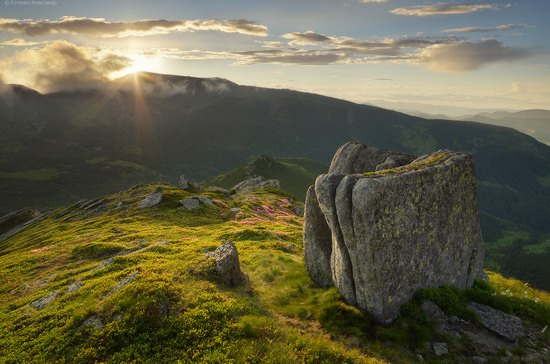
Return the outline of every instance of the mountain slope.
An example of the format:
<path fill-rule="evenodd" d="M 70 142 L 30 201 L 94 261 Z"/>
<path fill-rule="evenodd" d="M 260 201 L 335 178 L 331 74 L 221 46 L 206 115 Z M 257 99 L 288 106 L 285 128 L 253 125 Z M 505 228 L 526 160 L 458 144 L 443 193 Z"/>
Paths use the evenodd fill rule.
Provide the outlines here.
<path fill-rule="evenodd" d="M 218 186 L 230 189 L 238 183 L 250 178 L 260 176 L 266 179 L 278 179 L 281 185 L 281 189 L 290 194 L 298 200 L 303 201 L 308 188 L 315 180 L 319 175 L 327 172 L 328 166 L 318 162 L 304 158 L 280 158 L 276 159 L 263 155 L 254 158 L 249 162 L 230 171 L 203 182 L 205 186 Z"/>
<path fill-rule="evenodd" d="M 444 359 L 451 364 L 467 362 L 479 354 L 498 362 L 509 348 L 519 360 L 537 354 L 547 346 L 549 336 L 540 333 L 542 327 L 550 322 L 550 295 L 491 273 L 490 284 L 480 283 L 470 291 L 459 292 L 448 287 L 427 290 L 404 309 L 399 319 L 389 327 L 376 326 L 364 315 L 344 302 L 336 290 L 316 288 L 307 275 L 303 260 L 302 219 L 292 213 L 296 203 L 281 194 L 263 191 L 229 197 L 208 189 L 201 194 L 214 200 L 214 204 L 191 211 L 178 209 L 180 199 L 189 197 L 190 193 L 168 185 L 145 185 L 57 210 L 25 230 L 0 243 L 0 363 L 27 362 L 146 362 L 150 363 L 247 362 L 362 363 L 387 362 L 413 362 L 419 353 L 427 360 L 438 361 L 428 342 L 446 341 L 451 352 Z M 421 302 L 427 298 L 434 300 L 450 315 L 457 315 L 464 320 L 473 320 L 465 302 L 475 300 L 522 317 L 531 341 L 509 344 L 493 337 L 490 352 L 484 351 L 487 344 L 466 335 L 462 338 L 435 333 L 434 324 L 421 310 Z M 231 238 L 238 249 L 242 268 L 250 280 L 242 288 L 225 287 L 219 278 L 209 272 L 209 262 L 205 254 Z M 163 190 L 163 201 L 150 209 L 139 209 L 138 202 L 157 189 Z M 490 335 L 474 322 L 468 329 Z M 229 212 L 234 206 L 241 209 L 236 216 Z"/>
<path fill-rule="evenodd" d="M 19 97 L 11 115 L 4 113 L 0 122 L 4 129 L 18 122 L 20 113 L 39 102 L 60 116 L 48 118 L 45 129 L 21 130 L 0 138 L 13 147 L 3 150 L 0 180 L 3 213 L 26 204 L 48 208 L 111 186 L 115 190 L 130 182 L 164 179 L 175 181 L 182 173 L 196 180 L 207 179 L 235 167 L 253 155 L 265 154 L 281 157 L 304 157 L 328 164 L 335 150 L 343 143 L 354 140 L 382 148 L 419 154 L 443 148 L 468 152 L 474 154 L 479 181 L 479 197 L 481 208 L 490 214 L 539 232 L 550 232 L 550 149 L 532 138 L 510 129 L 475 123 L 422 119 L 391 111 L 307 93 L 242 86 L 220 79 L 207 79 L 149 74 L 142 74 L 117 80 L 111 89 L 98 92 L 68 92 L 34 96 L 38 101 L 29 102 L 25 96 Z M 37 111 L 26 124 L 36 123 L 40 116 Z M 51 195 L 59 196 L 50 204 L 44 203 L 52 199 Z M 7 104 L 2 107 L 11 110 Z"/>
<path fill-rule="evenodd" d="M 534 109 L 532 110 L 525 110 L 517 112 L 507 112 L 503 111 L 499 112 L 482 113 L 478 114 L 458 117 L 459 120 L 467 120 L 501 126 L 510 127 L 532 136 L 545 144 L 550 145 L 550 110 Z"/>

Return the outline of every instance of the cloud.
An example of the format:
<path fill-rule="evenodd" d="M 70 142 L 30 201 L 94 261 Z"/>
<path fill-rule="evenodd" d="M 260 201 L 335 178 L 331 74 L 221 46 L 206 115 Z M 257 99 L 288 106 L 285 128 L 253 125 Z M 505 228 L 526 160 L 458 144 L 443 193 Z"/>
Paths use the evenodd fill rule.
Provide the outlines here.
<path fill-rule="evenodd" d="M 526 29 L 530 27 L 526 24 L 507 24 L 505 25 L 501 25 L 493 27 L 470 27 L 456 28 L 446 29 L 442 32 L 481 32 L 504 31 L 522 29 Z"/>
<path fill-rule="evenodd" d="M 285 43 L 278 41 L 264 41 L 259 43 L 264 47 L 262 48 L 279 48 L 284 46 L 285 44 Z"/>
<path fill-rule="evenodd" d="M 217 94 L 225 93 L 230 91 L 230 86 L 228 82 L 226 80 L 217 78 L 208 78 L 210 79 L 203 80 L 201 84 L 205 89 L 207 92 L 212 93 L 219 93 Z"/>
<path fill-rule="evenodd" d="M 26 71 L 32 82 L 34 87 L 46 92 L 81 89 L 95 89 L 104 87 L 108 80 L 108 75 L 113 72 L 122 70 L 131 64 L 131 60 L 123 54 L 88 49 L 65 41 L 54 41 L 41 48 L 32 48 L 23 50 L 15 54 L 13 62 Z"/>
<path fill-rule="evenodd" d="M 465 14 L 485 10 L 499 10 L 499 4 L 456 4 L 440 2 L 429 5 L 421 5 L 408 8 L 398 8 L 391 10 L 391 13 L 398 15 L 411 16 L 420 16 L 443 15 Z"/>
<path fill-rule="evenodd" d="M 285 34 L 281 37 L 292 40 L 288 44 L 292 46 L 296 46 L 300 45 L 307 46 L 319 45 L 332 46 L 334 50 L 344 51 L 350 53 L 360 53 L 384 55 L 393 56 L 399 54 L 403 48 L 420 48 L 438 44 L 443 44 L 456 41 L 462 39 L 455 37 L 405 37 L 395 38 L 389 37 L 375 41 L 369 41 L 359 40 L 348 37 L 337 37 L 329 36 L 311 31 L 303 33 L 296 32 Z"/>
<path fill-rule="evenodd" d="M 425 48 L 420 54 L 420 59 L 427 64 L 433 69 L 443 71 L 468 71 L 477 69 L 487 64 L 502 61 L 512 61 L 524 58 L 531 54 L 528 50 L 521 48 L 506 46 L 494 39 L 491 39 L 478 42 L 469 42 L 465 41 L 452 44 L 435 45 Z"/>
<path fill-rule="evenodd" d="M 308 51 L 291 49 L 289 50 L 271 50 L 255 51 L 237 52 L 233 53 L 238 57 L 238 63 L 246 65 L 255 64 L 266 64 L 264 63 L 281 64 L 308 65 L 327 65 L 347 61 L 349 57 L 343 53 L 339 53 L 328 51 Z"/>
<path fill-rule="evenodd" d="M 20 38 L 16 39 L 13 39 L 5 41 L 0 43 L 0 45 L 7 46 L 24 47 L 29 46 L 33 46 L 45 43 L 43 42 L 30 42 Z"/>
<path fill-rule="evenodd" d="M 389 0 L 358 0 L 359 3 L 384 3 L 388 1 Z"/>
<path fill-rule="evenodd" d="M 230 33 L 235 33 L 258 36 L 266 36 L 268 31 L 266 26 L 245 19 L 227 20 L 212 19 L 200 20 L 166 20 L 162 19 L 146 20 L 141 20 L 130 22 L 109 22 L 102 18 L 91 18 L 66 16 L 55 20 L 11 19 L 0 18 L 0 30 L 34 36 L 57 34 L 86 35 L 100 37 L 116 37 L 143 36 L 157 34 L 167 34 L 171 32 L 188 32 L 209 30 Z"/>
<path fill-rule="evenodd" d="M 331 43 L 334 39 L 322 34 L 316 33 L 312 31 L 308 31 L 304 33 L 295 32 L 282 35 L 282 39 L 283 38 L 292 40 L 288 43 L 291 45 L 312 45 L 326 43 Z"/>

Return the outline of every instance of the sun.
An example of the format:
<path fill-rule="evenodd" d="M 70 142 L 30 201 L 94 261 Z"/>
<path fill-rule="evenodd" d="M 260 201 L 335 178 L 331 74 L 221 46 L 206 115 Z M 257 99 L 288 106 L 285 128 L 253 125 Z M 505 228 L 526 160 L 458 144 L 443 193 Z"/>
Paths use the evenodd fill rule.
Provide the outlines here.
<path fill-rule="evenodd" d="M 129 66 L 119 71 L 114 72 L 111 74 L 111 78 L 116 78 L 145 71 L 154 71 L 158 66 L 158 60 L 154 58 L 150 58 L 139 54 L 128 54 L 127 56 L 130 60 Z"/>

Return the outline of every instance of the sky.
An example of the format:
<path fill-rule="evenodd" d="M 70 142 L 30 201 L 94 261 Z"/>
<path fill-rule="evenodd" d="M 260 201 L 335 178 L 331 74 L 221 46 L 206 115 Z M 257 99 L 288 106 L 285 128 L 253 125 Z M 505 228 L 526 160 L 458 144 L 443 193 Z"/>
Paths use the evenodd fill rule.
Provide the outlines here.
<path fill-rule="evenodd" d="M 233 0 L 128 1 L 30 0 L 0 0 L 0 91 L 3 83 L 23 84 L 42 92 L 103 87 L 109 80 L 134 72 L 145 71 L 199 77 L 221 77 L 243 85 L 291 89 L 322 94 L 361 103 L 374 103 L 378 100 L 435 105 L 431 112 L 437 112 L 437 105 L 484 109 L 515 109 L 550 108 L 550 0 L 401 1 L 397 0 Z"/>

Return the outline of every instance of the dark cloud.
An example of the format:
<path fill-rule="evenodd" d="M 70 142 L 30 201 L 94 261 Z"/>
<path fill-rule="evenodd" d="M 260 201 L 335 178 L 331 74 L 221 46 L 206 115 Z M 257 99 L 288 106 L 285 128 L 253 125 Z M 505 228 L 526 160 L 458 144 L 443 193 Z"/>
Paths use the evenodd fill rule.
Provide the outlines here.
<path fill-rule="evenodd" d="M 485 10 L 499 10 L 499 4 L 457 4 L 440 2 L 434 4 L 417 6 L 406 8 L 398 8 L 391 10 L 391 13 L 398 15 L 413 16 L 449 15 L 470 13 Z"/>
<path fill-rule="evenodd" d="M 162 19 L 150 20 L 140 20 L 132 22 L 109 22 L 102 18 L 92 18 L 67 16 L 56 20 L 0 19 L 0 30 L 24 34 L 30 36 L 36 36 L 52 34 L 79 34 L 103 37 L 115 37 L 138 36 L 157 34 L 165 34 L 171 32 L 187 32 L 205 30 L 210 30 L 231 33 L 236 33 L 259 36 L 267 36 L 267 27 L 245 19 L 227 20 L 208 19 L 204 20 L 166 20 Z"/>
<path fill-rule="evenodd" d="M 507 46 L 500 42 L 494 39 L 491 39 L 478 42 L 461 42 L 450 44 L 432 46 L 424 49 L 421 53 L 421 60 L 429 65 L 433 69 L 445 71 L 467 71 L 477 69 L 487 64 L 502 61 L 512 61 L 524 58 L 532 54 L 528 50 L 521 48 Z"/>
<path fill-rule="evenodd" d="M 483 32 L 502 31 L 526 29 L 530 27 L 526 24 L 507 24 L 505 25 L 501 25 L 493 27 L 470 27 L 456 28 L 446 29 L 442 32 Z"/>

